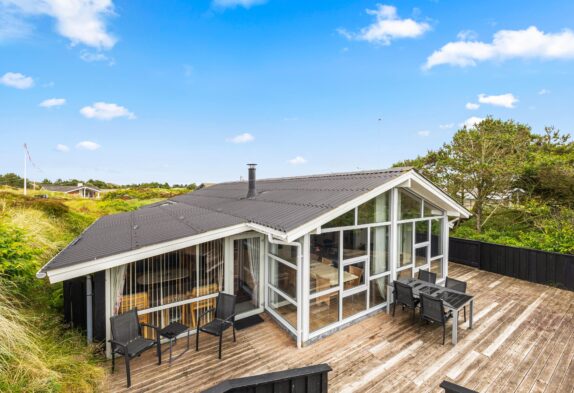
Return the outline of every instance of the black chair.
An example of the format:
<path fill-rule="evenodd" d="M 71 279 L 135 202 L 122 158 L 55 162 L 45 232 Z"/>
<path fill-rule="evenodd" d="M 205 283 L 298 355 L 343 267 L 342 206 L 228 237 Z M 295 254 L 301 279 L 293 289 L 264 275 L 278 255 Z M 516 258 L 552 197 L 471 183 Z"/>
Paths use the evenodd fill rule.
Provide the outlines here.
<path fill-rule="evenodd" d="M 446 278 L 445 287 L 459 292 L 466 293 L 467 286 L 466 282 L 454 279 L 447 276 Z M 464 320 L 466 323 L 466 307 L 465 305 L 463 310 L 464 316 Z"/>
<path fill-rule="evenodd" d="M 420 294 L 421 314 L 421 320 L 428 322 L 437 323 L 442 325 L 443 331 L 443 345 L 445 344 L 446 330 L 446 324 L 448 320 L 452 315 L 445 312 L 443 301 L 442 299 L 436 298 L 422 293 Z"/>
<path fill-rule="evenodd" d="M 219 337 L 219 359 L 221 359 L 223 334 L 230 326 L 233 331 L 233 341 L 236 342 L 235 323 L 235 317 L 236 313 L 235 309 L 236 301 L 236 296 L 219 292 L 217 299 L 216 307 L 208 310 L 199 315 L 196 336 L 196 351 L 199 351 L 199 335 L 200 331 L 211 335 Z M 201 325 L 202 318 L 211 313 L 215 313 L 213 319 L 205 324 Z"/>
<path fill-rule="evenodd" d="M 394 318 L 396 306 L 398 304 L 406 308 L 412 309 L 413 315 L 413 323 L 415 320 L 415 315 L 416 307 L 418 306 L 419 300 L 414 297 L 413 293 L 413 289 L 409 285 L 402 283 L 398 281 L 394 281 L 394 291 L 393 291 L 395 299 L 393 303 L 393 312 L 392 314 Z"/>
<path fill-rule="evenodd" d="M 115 357 L 116 353 L 124 357 L 125 361 L 127 381 L 127 387 L 131 387 L 130 359 L 141 355 L 143 352 L 156 346 L 158 359 L 158 364 L 161 364 L 161 346 L 160 341 L 159 328 L 139 321 L 136 308 L 127 312 L 110 318 L 112 339 L 108 341 L 111 343 L 112 365 L 112 374 L 115 370 Z M 156 332 L 156 340 L 144 338 L 142 334 L 142 326 L 153 328 Z"/>
<path fill-rule="evenodd" d="M 418 272 L 418 279 L 427 282 L 434 284 L 436 284 L 437 276 L 437 274 L 429 271 L 427 270 L 420 269 Z"/>

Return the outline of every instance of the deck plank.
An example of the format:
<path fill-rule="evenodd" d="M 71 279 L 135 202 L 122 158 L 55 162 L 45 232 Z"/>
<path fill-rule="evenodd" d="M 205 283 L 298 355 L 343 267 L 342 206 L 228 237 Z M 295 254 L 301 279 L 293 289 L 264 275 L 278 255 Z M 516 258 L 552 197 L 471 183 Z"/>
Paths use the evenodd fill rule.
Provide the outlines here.
<path fill-rule="evenodd" d="M 326 362 L 334 369 L 329 375 L 330 392 L 439 392 L 438 383 L 446 379 L 483 392 L 571 392 L 574 384 L 574 293 L 527 282 L 452 263 L 449 267 L 449 276 L 468 280 L 468 291 L 475 296 L 475 323 L 472 330 L 460 319 L 459 342 L 455 347 L 450 344 L 450 322 L 447 331 L 447 343 L 443 347 L 441 327 L 412 323 L 411 314 L 398 309 L 394 318 L 382 312 L 298 350 L 294 340 L 270 318 L 263 314 L 266 322 L 238 332 L 235 344 L 230 334 L 225 336 L 222 361 L 217 358 L 217 339 L 202 334 L 200 352 L 194 352 L 195 337 L 192 336 L 192 349 L 170 365 L 165 356 L 163 365 L 158 366 L 151 351 L 132 361 L 132 388 L 126 390 L 123 360 L 117 360 L 116 373 L 107 375 L 107 390 L 113 392 L 199 392 L 224 380 Z M 182 350 L 185 340 L 178 340 L 175 351 Z"/>

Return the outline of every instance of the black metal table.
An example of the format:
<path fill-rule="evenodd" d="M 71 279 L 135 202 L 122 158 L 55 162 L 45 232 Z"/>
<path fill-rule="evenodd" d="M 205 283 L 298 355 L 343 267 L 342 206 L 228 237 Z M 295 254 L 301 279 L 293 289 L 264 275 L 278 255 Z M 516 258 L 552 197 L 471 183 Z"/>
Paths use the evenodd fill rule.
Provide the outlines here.
<path fill-rule="evenodd" d="M 420 292 L 443 300 L 445 310 L 452 312 L 453 323 L 452 326 L 452 344 L 457 344 L 458 324 L 458 314 L 468 303 L 469 307 L 469 327 L 471 330 L 473 326 L 474 296 L 457 291 L 424 281 L 412 278 L 401 278 L 396 281 L 406 284 L 413 288 L 413 295 L 418 299 Z M 393 282 L 390 282 L 387 287 L 387 313 L 390 313 L 390 307 L 392 295 Z"/>
<path fill-rule="evenodd" d="M 189 350 L 190 346 L 190 331 L 189 327 L 185 325 L 178 322 L 173 322 L 168 325 L 159 331 L 160 337 L 163 337 L 169 340 L 169 355 L 170 353 L 169 361 L 171 364 L 172 360 L 172 345 L 177 342 L 177 337 L 187 331 L 187 348 L 182 352 L 173 358 L 177 359 L 179 357 Z"/>

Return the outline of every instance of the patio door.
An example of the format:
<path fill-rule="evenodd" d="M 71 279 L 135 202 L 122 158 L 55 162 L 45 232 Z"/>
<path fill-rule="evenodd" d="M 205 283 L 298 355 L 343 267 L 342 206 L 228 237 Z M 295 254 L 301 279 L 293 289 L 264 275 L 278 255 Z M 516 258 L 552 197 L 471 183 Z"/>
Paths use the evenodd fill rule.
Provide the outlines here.
<path fill-rule="evenodd" d="M 233 239 L 233 293 L 237 298 L 236 310 L 238 315 L 247 313 L 252 314 L 260 311 L 262 300 L 262 292 L 261 288 L 262 280 L 262 267 L 261 259 L 262 255 L 261 236 L 254 236 L 252 237 Z"/>

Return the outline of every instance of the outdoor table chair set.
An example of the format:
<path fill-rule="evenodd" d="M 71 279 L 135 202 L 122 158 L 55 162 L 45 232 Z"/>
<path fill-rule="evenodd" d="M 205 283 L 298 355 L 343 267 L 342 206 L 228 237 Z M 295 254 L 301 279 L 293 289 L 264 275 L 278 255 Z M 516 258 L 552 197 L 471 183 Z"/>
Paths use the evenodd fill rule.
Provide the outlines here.
<path fill-rule="evenodd" d="M 466 306 L 469 305 L 469 328 L 472 329 L 473 325 L 474 297 L 466 292 L 467 286 L 466 282 L 447 277 L 444 286 L 436 285 L 436 274 L 425 270 L 420 270 L 417 278 L 401 278 L 387 285 L 387 298 L 392 306 L 392 314 L 394 318 L 396 306 L 400 306 L 405 310 L 412 310 L 412 321 L 416 321 L 416 309 L 420 308 L 420 321 L 441 325 L 443 329 L 443 346 L 445 342 L 447 321 L 452 318 L 452 344 L 456 345 L 458 338 L 458 326 L 459 312 L 463 311 L 465 323 L 466 321 Z M 387 313 L 391 313 L 391 305 L 387 309 Z"/>
<path fill-rule="evenodd" d="M 110 342 L 112 359 L 112 374 L 115 370 L 115 359 L 116 355 L 124 356 L 126 369 L 127 387 L 131 387 L 130 360 L 155 347 L 159 366 L 162 362 L 162 347 L 161 338 L 169 340 L 169 362 L 183 355 L 190 347 L 190 336 L 191 328 L 179 322 L 172 322 L 163 328 L 139 321 L 137 308 L 128 311 L 110 318 L 112 338 Z M 233 341 L 236 342 L 235 325 L 235 314 L 236 296 L 219 292 L 217 297 L 216 306 L 201 313 L 198 318 L 196 336 L 196 351 L 199 351 L 199 333 L 202 332 L 219 337 L 219 349 L 218 356 L 221 360 L 223 332 L 229 328 L 233 329 Z M 172 356 L 172 348 L 178 337 L 187 333 L 187 347 L 176 356 Z M 155 339 L 146 338 L 142 332 L 144 328 L 152 329 L 155 333 Z M 214 316 L 210 321 L 205 318 L 210 314 Z"/>

